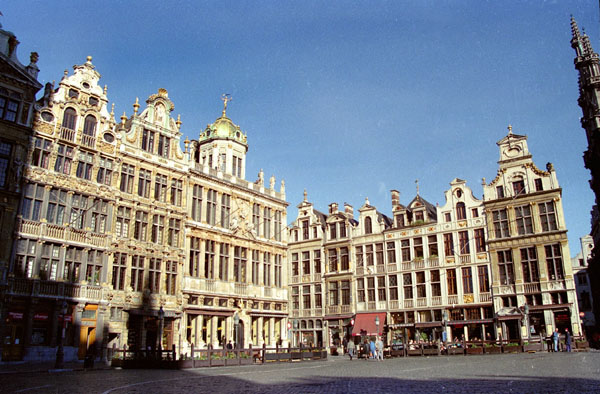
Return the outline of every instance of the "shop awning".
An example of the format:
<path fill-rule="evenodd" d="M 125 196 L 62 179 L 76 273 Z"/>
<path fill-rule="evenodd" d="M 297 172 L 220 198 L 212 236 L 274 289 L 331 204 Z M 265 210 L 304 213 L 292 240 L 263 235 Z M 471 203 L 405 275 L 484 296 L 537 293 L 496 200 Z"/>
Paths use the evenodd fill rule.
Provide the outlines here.
<path fill-rule="evenodd" d="M 363 313 L 355 315 L 355 320 L 352 332 L 352 336 L 359 336 L 364 335 L 368 336 L 377 335 L 382 335 L 383 327 L 385 324 L 386 316 L 386 312 L 382 313 Z M 379 320 L 379 325 L 377 326 L 375 322 L 377 316 Z"/>

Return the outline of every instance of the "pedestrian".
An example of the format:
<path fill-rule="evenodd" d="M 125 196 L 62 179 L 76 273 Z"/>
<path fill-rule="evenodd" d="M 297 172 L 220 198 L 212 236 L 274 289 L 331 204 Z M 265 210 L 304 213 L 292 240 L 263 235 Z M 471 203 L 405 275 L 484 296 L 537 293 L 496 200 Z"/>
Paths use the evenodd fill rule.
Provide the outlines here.
<path fill-rule="evenodd" d="M 554 348 L 554 352 L 558 352 L 559 335 L 559 331 L 558 328 L 556 328 L 552 335 L 553 344 Z"/>
<path fill-rule="evenodd" d="M 372 338 L 369 343 L 370 353 L 370 358 L 374 359 L 376 354 L 376 347 L 375 343 Z"/>
<path fill-rule="evenodd" d="M 572 338 L 568 328 L 566 328 L 565 331 L 565 340 L 566 350 L 567 352 L 571 352 L 571 340 Z"/>
<path fill-rule="evenodd" d="M 232 350 L 233 348 L 233 346 L 230 339 L 229 342 L 227 344 L 227 348 L 228 350 Z"/>
<path fill-rule="evenodd" d="M 350 358 L 350 361 L 352 361 L 354 354 L 355 348 L 355 344 L 353 340 L 352 339 L 348 342 L 347 347 L 347 351 Z"/>
<path fill-rule="evenodd" d="M 379 361 L 383 361 L 383 343 L 381 339 L 381 337 L 378 337 L 376 342 L 377 360 Z"/>
<path fill-rule="evenodd" d="M 343 350 L 344 355 L 347 351 L 348 340 L 347 339 L 345 335 L 342 342 Z"/>

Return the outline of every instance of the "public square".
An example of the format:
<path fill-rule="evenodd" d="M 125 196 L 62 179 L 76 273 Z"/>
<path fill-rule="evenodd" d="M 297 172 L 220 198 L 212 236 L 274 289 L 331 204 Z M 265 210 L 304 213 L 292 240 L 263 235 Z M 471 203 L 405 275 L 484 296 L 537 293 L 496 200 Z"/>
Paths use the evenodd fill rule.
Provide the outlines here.
<path fill-rule="evenodd" d="M 58 373 L 6 372 L 0 375 L 2 393 L 90 393 L 114 394 L 125 393 L 342 393 L 392 392 L 425 393 L 435 392 L 530 393 L 600 392 L 600 352 L 584 353 L 559 353 L 511 354 L 480 356 L 447 356 L 386 359 L 382 362 L 359 360 L 350 361 L 345 357 L 331 357 L 325 361 L 285 363 L 236 367 L 205 368 L 192 370 L 103 370 L 62 372 Z"/>

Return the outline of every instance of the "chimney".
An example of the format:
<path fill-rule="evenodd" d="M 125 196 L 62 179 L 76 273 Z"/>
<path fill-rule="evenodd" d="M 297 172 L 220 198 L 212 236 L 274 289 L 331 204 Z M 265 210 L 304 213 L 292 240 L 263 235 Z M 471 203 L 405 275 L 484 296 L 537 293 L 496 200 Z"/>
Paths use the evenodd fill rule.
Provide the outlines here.
<path fill-rule="evenodd" d="M 344 209 L 345 213 L 348 217 L 353 219 L 354 218 L 354 214 L 353 207 L 350 205 L 346 203 L 344 203 Z"/>
<path fill-rule="evenodd" d="M 338 203 L 334 203 L 336 202 L 329 204 L 329 214 L 333 214 L 338 212 Z"/>
<path fill-rule="evenodd" d="M 396 207 L 396 206 L 400 205 L 400 192 L 396 190 L 391 190 L 392 208 Z"/>

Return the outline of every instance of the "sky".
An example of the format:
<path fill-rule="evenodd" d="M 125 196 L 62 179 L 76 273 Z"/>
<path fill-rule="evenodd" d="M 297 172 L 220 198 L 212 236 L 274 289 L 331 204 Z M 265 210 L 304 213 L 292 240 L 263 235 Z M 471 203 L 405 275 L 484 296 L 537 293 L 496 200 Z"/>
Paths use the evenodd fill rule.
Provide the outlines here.
<path fill-rule="evenodd" d="M 248 135 L 246 179 L 255 181 L 261 168 L 267 178 L 285 179 L 289 222 L 294 220 L 305 188 L 316 209 L 326 213 L 330 202 L 349 203 L 357 211 L 367 199 L 381 212 L 391 217 L 390 189 L 401 191 L 401 203 L 406 204 L 415 197 L 418 178 L 420 195 L 433 204 L 445 204 L 444 194 L 453 178 L 465 179 L 477 198 L 482 198 L 481 179 L 493 180 L 498 170 L 499 151 L 496 142 L 506 136 L 509 123 L 515 134 L 528 135 L 529 149 L 538 168 L 545 169 L 547 162 L 553 162 L 563 194 L 563 203 L 572 257 L 580 250 L 579 238 L 590 232 L 590 211 L 594 201 L 582 156 L 588 145 L 579 118 L 577 74 L 573 64 L 574 51 L 570 46 L 570 15 L 586 31 L 596 52 L 600 52 L 598 1 L 500 1 L 386 1 L 382 0 L 360 1 L 243 1 L 52 1 L 4 0 L 0 6 L 2 28 L 16 34 L 19 41 L 18 56 L 27 65 L 30 51 L 39 52 L 40 83 L 59 81 L 65 71 L 91 57 L 118 115 L 131 115 L 136 96 L 141 102 L 164 87 L 175 105 L 174 117 L 181 115 L 183 135 L 193 139 L 222 113 L 221 94 L 232 94 L 226 115 Z"/>

